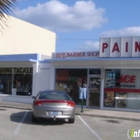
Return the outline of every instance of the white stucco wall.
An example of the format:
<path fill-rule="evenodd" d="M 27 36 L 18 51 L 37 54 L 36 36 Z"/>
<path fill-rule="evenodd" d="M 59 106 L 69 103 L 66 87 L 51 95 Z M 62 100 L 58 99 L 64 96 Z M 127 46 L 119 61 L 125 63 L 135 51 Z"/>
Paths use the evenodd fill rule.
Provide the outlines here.
<path fill-rule="evenodd" d="M 3 30 L 0 26 L 0 55 L 3 54 L 21 54 L 34 53 L 38 53 L 51 56 L 52 52 L 55 52 L 56 35 L 55 33 L 26 22 L 10 16 L 7 19 L 6 23 L 8 27 L 7 27 L 3 25 L 4 29 Z"/>
<path fill-rule="evenodd" d="M 39 91 L 42 90 L 49 90 L 53 88 L 51 88 L 52 82 L 53 81 L 54 81 L 53 77 L 51 77 L 51 72 L 52 74 L 51 70 L 51 66 L 52 65 L 48 64 L 44 63 L 46 64 L 34 64 L 33 77 L 33 89 L 32 96 L 36 96 Z"/>

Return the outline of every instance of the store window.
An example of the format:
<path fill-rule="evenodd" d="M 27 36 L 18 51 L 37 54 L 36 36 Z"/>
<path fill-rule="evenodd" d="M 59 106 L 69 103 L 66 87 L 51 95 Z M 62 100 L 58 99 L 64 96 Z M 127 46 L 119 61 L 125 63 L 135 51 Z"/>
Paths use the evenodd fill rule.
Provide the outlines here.
<path fill-rule="evenodd" d="M 119 70 L 117 69 L 108 69 L 106 70 L 105 71 L 105 77 L 104 100 L 104 107 L 108 107 L 132 109 L 140 109 L 140 74 L 140 70 L 126 69 Z"/>
<path fill-rule="evenodd" d="M 0 94 L 11 94 L 12 82 L 12 74 L 0 74 Z"/>
<path fill-rule="evenodd" d="M 72 97 L 76 104 L 81 104 L 81 100 L 79 98 L 79 94 L 80 88 L 87 85 L 87 69 L 56 69 L 56 80 L 55 89 L 58 90 L 65 91 Z M 86 104 L 86 100 L 84 100 L 84 104 Z"/>
<path fill-rule="evenodd" d="M 14 74 L 13 78 L 14 80 L 14 86 L 13 86 L 16 90 L 16 92 L 17 90 L 16 95 L 31 95 L 32 93 L 32 75 L 30 74 Z"/>
<path fill-rule="evenodd" d="M 9 67 L 5 68 L 0 68 L 0 94 L 4 94 L 21 95 L 25 95 L 30 96 L 32 93 L 32 78 L 33 68 L 24 67 L 24 68 L 22 67 L 18 68 L 20 67 L 12 68 Z"/>

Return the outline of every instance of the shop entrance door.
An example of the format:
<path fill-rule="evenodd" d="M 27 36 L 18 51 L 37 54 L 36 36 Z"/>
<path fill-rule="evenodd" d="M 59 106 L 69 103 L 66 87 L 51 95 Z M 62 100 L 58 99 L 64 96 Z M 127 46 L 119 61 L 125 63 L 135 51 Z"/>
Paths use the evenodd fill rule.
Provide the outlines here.
<path fill-rule="evenodd" d="M 89 76 L 89 106 L 94 106 L 99 107 L 100 105 L 100 77 Z"/>

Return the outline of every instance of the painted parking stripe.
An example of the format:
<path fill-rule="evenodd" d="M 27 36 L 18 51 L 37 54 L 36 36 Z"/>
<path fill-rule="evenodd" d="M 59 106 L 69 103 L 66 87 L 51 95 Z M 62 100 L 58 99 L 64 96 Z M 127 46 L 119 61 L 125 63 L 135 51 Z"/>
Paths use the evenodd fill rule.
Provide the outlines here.
<path fill-rule="evenodd" d="M 27 109 L 20 123 L 19 122 L 14 132 L 14 134 L 18 134 L 19 131 L 22 125 L 22 124 L 24 121 L 27 115 L 28 111 Z"/>
<path fill-rule="evenodd" d="M 78 117 L 83 123 L 92 133 L 98 140 L 103 140 L 91 127 L 83 120 L 81 116 L 78 116 Z"/>

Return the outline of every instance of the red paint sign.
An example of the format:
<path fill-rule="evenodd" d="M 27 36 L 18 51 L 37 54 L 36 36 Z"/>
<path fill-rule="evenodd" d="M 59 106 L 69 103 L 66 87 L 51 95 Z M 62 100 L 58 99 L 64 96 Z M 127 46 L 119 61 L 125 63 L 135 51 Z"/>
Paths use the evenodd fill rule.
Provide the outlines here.
<path fill-rule="evenodd" d="M 122 37 L 106 38 L 101 38 L 100 41 L 100 57 L 140 57 L 140 36 L 136 36 L 138 37 Z"/>
<path fill-rule="evenodd" d="M 113 45 L 112 49 L 111 50 L 112 54 L 114 52 L 120 52 L 120 48 L 118 43 L 116 41 Z M 134 45 L 135 43 L 134 49 L 135 47 L 134 51 L 136 52 L 140 52 L 140 42 L 135 42 Z M 106 52 L 105 51 L 109 46 L 109 44 L 104 42 L 103 44 L 102 42 L 102 52 Z M 125 46 L 123 46 L 125 50 L 125 52 L 128 52 L 128 49 L 131 49 L 129 48 L 128 47 L 128 42 L 125 42 Z"/>
<path fill-rule="evenodd" d="M 130 84 L 135 83 L 136 77 L 137 76 L 131 75 L 133 76 L 128 75 L 124 75 L 126 76 L 121 75 L 119 81 L 118 79 L 117 83 L 132 83 Z"/>

